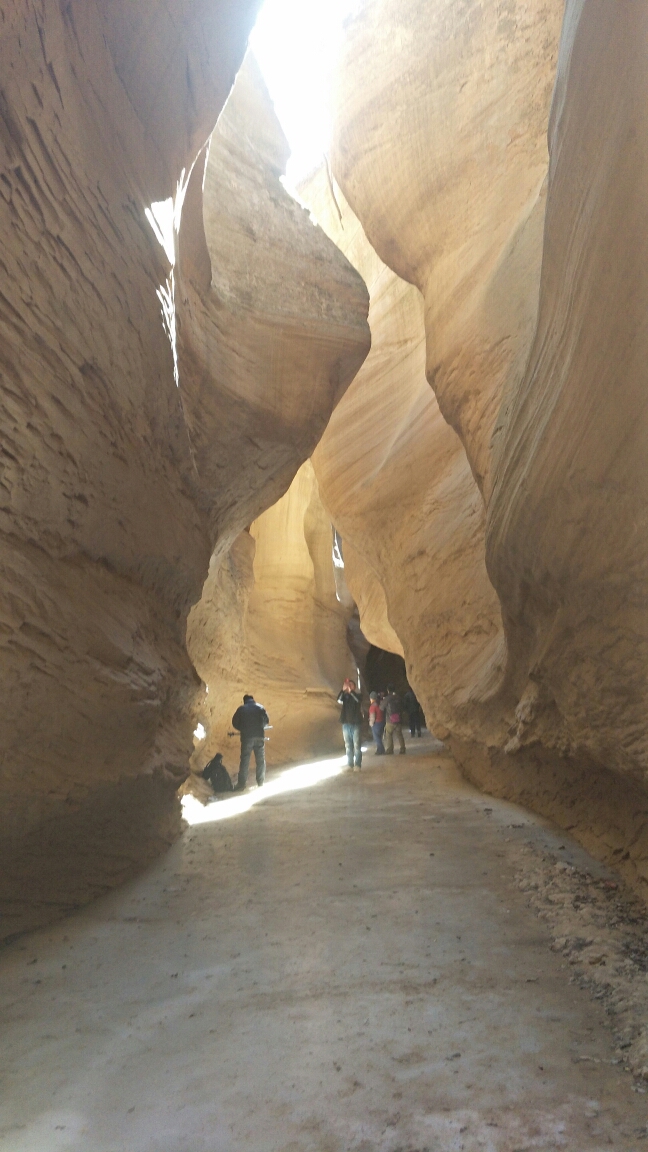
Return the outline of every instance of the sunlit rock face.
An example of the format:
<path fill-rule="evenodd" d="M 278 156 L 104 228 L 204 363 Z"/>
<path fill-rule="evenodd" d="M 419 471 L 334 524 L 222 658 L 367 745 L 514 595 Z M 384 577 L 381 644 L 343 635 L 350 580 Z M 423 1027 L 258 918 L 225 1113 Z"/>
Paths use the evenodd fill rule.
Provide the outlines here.
<path fill-rule="evenodd" d="M 180 237 L 178 312 L 178 352 L 185 414 L 195 460 L 208 505 L 212 535 L 219 553 L 228 547 L 235 535 L 285 492 L 300 464 L 308 457 L 323 432 L 331 412 L 369 351 L 368 298 L 364 284 L 346 259 L 280 184 L 289 150 L 254 59 L 249 57 L 238 75 L 233 93 L 212 137 L 204 176 L 204 211 L 185 211 Z M 203 182 L 203 171 L 196 167 L 184 207 L 189 210 Z"/>
<path fill-rule="evenodd" d="M 499 713 L 489 702 L 500 686 L 503 661 L 502 632 L 498 600 L 485 572 L 483 504 L 459 438 L 444 420 L 425 374 L 425 333 L 422 300 L 417 289 L 403 281 L 378 258 L 338 189 L 321 170 L 299 189 L 314 214 L 362 273 L 370 291 L 371 353 L 334 413 L 313 458 L 323 501 L 343 540 L 346 580 L 360 611 L 362 630 L 371 644 L 407 656 L 408 676 L 440 731 L 473 732 L 476 713 L 483 714 L 482 724 L 496 726 Z"/>
<path fill-rule="evenodd" d="M 466 579 L 465 553 L 456 553 L 457 597 L 451 612 L 496 624 L 500 654 L 458 665 L 459 709 L 440 711 L 440 666 L 415 675 L 436 624 L 435 559 L 417 581 L 398 537 L 377 563 L 375 533 L 354 525 L 352 542 L 383 586 L 390 623 L 397 632 L 432 722 L 439 716 L 454 750 L 474 779 L 556 817 L 609 859 L 620 861 L 637 884 L 648 878 L 648 846 L 645 833 L 646 653 L 645 179 L 645 55 L 648 20 L 642 6 L 607 5 L 601 0 L 570 0 L 566 8 L 551 121 L 549 103 L 556 70 L 563 3 L 399 3 L 368 0 L 351 23 L 340 81 L 333 171 L 375 250 L 391 269 L 420 289 L 423 299 L 426 374 L 446 420 L 457 430 L 487 512 L 472 504 L 491 581 L 499 596 L 506 646 L 495 613 L 483 614 L 481 580 Z M 370 435 L 372 409 L 380 420 L 385 458 L 378 466 L 370 448 L 365 472 L 385 510 L 392 490 L 413 526 L 433 517 L 424 509 L 431 476 L 413 454 L 409 490 L 422 492 L 408 504 L 404 477 L 387 478 L 410 392 L 389 390 L 390 375 L 371 374 L 372 387 L 356 399 L 357 427 L 335 427 L 340 407 L 315 458 L 325 504 L 334 478 L 327 466 L 344 440 Z M 404 603 L 428 599 L 428 624 L 417 637 L 403 631 L 391 568 L 400 567 Z M 381 344 L 376 288 L 372 283 L 373 350 Z M 467 487 L 458 507 L 468 510 L 475 493 Z M 547 170 L 545 135 L 548 124 L 551 161 Z"/>
<path fill-rule="evenodd" d="M 175 198 L 177 221 L 188 175 L 229 93 L 258 4 L 216 0 L 144 5 L 42 2 L 6 8 L 0 33 L 2 76 L 1 169 L 3 425 L 1 490 L 3 843 L 0 867 L 7 933 L 37 923 L 115 883 L 169 841 L 179 828 L 175 790 L 187 769 L 198 679 L 185 650 L 187 611 L 199 597 L 221 521 L 233 536 L 288 486 L 354 369 L 348 342 L 317 356 L 327 362 L 311 385 L 312 438 L 303 431 L 288 451 L 294 431 L 274 371 L 263 381 L 265 442 L 257 441 L 259 414 L 232 374 L 218 404 L 210 404 L 204 372 L 183 363 L 189 322 L 178 288 L 186 268 L 172 268 L 173 236 L 163 250 L 144 215 L 150 205 Z M 339 256 L 336 266 L 355 283 L 345 301 L 359 364 L 368 343 L 365 290 Z M 186 263 L 212 282 L 204 246 L 188 231 Z M 289 361 L 294 318 L 267 348 L 269 362 Z M 258 479 L 245 482 L 239 515 L 233 478 L 243 461 Z M 191 182 L 185 200 L 201 219 L 200 197 Z M 184 328 L 174 356 L 174 301 Z M 253 273 L 257 283 L 275 275 L 261 260 Z M 330 319 L 323 302 L 317 336 Z M 282 446 L 273 456 L 266 443 L 274 436 Z M 258 300 L 249 298 L 250 327 Z M 286 195 L 274 173 L 277 199 Z"/>
<path fill-rule="evenodd" d="M 340 74 L 332 165 L 338 182 L 376 252 L 399 276 L 420 288 L 424 302 L 427 371 L 444 417 L 460 435 L 479 486 L 488 492 L 493 461 L 490 441 L 504 397 L 516 387 L 524 368 L 535 326 L 540 268 L 547 156 L 546 133 L 564 0 L 437 0 L 424 5 L 415 0 L 367 0 L 349 23 Z"/>
<path fill-rule="evenodd" d="M 364 596 L 354 584 L 353 555 L 359 554 L 382 586 L 388 618 L 404 649 L 410 675 L 440 733 L 479 737 L 487 747 L 502 747 L 507 740 L 517 701 L 509 681 L 500 607 L 485 567 L 485 501 L 490 493 L 507 406 L 523 374 L 535 328 L 541 268 L 547 165 L 546 135 L 563 3 L 457 4 L 438 0 L 431 6 L 368 0 L 349 24 L 339 76 L 332 165 L 346 200 L 363 227 L 356 243 L 342 197 L 326 224 L 371 284 L 372 355 L 336 413 L 314 458 L 323 498 L 343 536 L 352 545 L 348 582 L 359 604 Z M 355 459 L 355 483 L 363 516 L 341 498 L 345 460 Z M 369 597 L 378 614 L 380 598 L 373 589 Z"/>
<path fill-rule="evenodd" d="M 199 770 L 219 750 L 229 769 L 236 773 L 240 740 L 228 738 L 231 716 L 247 691 L 266 707 L 272 724 L 267 747 L 268 765 L 297 761 L 327 753 L 340 743 L 339 707 L 334 703 L 346 676 L 356 677 L 356 666 L 347 642 L 347 627 L 354 605 L 349 595 L 340 598 L 333 567 L 331 522 L 321 503 L 312 464 L 305 462 L 285 495 L 237 538 L 228 556 L 220 563 L 213 561 L 201 600 L 190 615 L 188 638 L 190 654 L 208 689 L 196 716 L 208 733 L 197 745 L 193 766 Z"/>

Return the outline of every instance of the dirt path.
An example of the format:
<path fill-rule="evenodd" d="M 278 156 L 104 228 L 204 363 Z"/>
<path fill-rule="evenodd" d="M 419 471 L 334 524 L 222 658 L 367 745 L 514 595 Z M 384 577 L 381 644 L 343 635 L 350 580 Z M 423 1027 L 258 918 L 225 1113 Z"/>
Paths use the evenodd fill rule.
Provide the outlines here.
<path fill-rule="evenodd" d="M 550 924 L 536 915 L 515 877 L 525 852 L 549 851 L 552 832 L 518 808 L 485 798 L 461 781 L 450 760 L 429 748 L 423 755 L 366 760 L 366 770 L 265 799 L 244 814 L 191 828 L 171 852 L 145 876 L 76 916 L 9 945 L 0 960 L 3 1006 L 1 1151 L 8 1152 L 471 1152 L 542 1150 L 642 1152 L 646 1130 L 647 1101 L 619 1062 L 604 1005 L 576 986 L 568 959 L 551 948 Z M 563 837 L 566 852 L 599 876 L 596 866 Z"/>

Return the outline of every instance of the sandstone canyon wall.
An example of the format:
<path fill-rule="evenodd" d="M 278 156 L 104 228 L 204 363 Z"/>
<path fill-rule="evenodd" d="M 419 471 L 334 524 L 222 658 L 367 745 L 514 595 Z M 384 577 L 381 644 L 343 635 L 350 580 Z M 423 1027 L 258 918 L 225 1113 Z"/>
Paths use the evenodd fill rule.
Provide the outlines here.
<path fill-rule="evenodd" d="M 335 702 L 345 676 L 356 676 L 356 662 L 348 646 L 347 630 L 354 606 L 349 594 L 340 596 L 332 559 L 332 528 L 321 502 L 312 465 L 307 461 L 297 474 L 287 493 L 237 538 L 223 562 L 213 561 L 202 597 L 190 615 L 188 638 L 190 654 L 208 690 L 195 716 L 208 733 L 197 746 L 194 764 L 198 771 L 219 749 L 229 769 L 236 774 L 239 749 L 239 739 L 229 740 L 230 718 L 247 690 L 267 708 L 272 726 L 266 751 L 269 766 L 325 755 L 340 744 L 339 708 Z"/>
<path fill-rule="evenodd" d="M 350 23 L 340 77 L 332 169 L 344 194 L 335 203 L 324 175 L 306 184 L 303 195 L 368 281 L 371 291 L 372 354 L 337 410 L 314 457 L 322 498 L 345 542 L 351 588 L 366 612 L 362 622 L 371 640 L 386 618 L 403 645 L 410 674 L 432 723 L 447 738 L 472 779 L 555 817 L 598 853 L 620 865 L 640 889 L 648 880 L 646 768 L 646 609 L 645 166 L 647 125 L 644 71 L 648 18 L 643 7 L 582 0 L 567 3 L 558 58 L 563 2 L 462 3 L 367 0 Z M 371 259 L 354 217 L 387 269 Z M 426 399 L 424 373 L 435 392 Z"/>
<path fill-rule="evenodd" d="M 360 611 L 362 629 L 370 643 L 406 656 L 408 675 L 439 732 L 462 731 L 467 737 L 474 729 L 476 713 L 496 730 L 499 713 L 489 701 L 501 681 L 503 654 L 501 620 L 497 598 L 486 573 L 483 505 L 459 438 L 444 420 L 425 376 L 425 330 L 421 294 L 387 268 L 374 252 L 339 189 L 332 189 L 323 170 L 303 185 L 300 192 L 315 215 L 360 271 L 370 290 L 371 352 L 334 414 L 312 458 L 324 503 L 343 539 L 346 581 Z"/>
<path fill-rule="evenodd" d="M 487 550 L 489 569 L 502 602 L 509 646 L 511 678 L 521 702 L 513 747 L 522 749 L 517 762 L 482 766 L 485 780 L 496 770 L 521 798 L 534 791 L 564 822 L 582 824 L 585 840 L 622 864 L 645 895 L 648 882 L 647 712 L 648 696 L 648 482 L 645 465 L 648 449 L 646 370 L 648 277 L 646 267 L 648 119 L 645 63 L 648 46 L 648 13 L 642 6 L 614 7 L 596 0 L 567 4 L 550 127 L 550 164 L 543 269 L 537 331 L 526 371 L 509 410 L 488 517 Z"/>
<path fill-rule="evenodd" d="M 218 208 L 215 278 L 202 224 L 201 187 L 190 174 L 231 88 L 258 4 L 220 0 L 133 4 L 23 2 L 6 6 L 0 31 L 3 279 L 0 313 L 3 377 L 1 515 L 3 711 L 1 729 L 4 822 L 0 864 L 5 934 L 38 923 L 114 884 L 168 841 L 179 827 L 175 791 L 187 769 L 198 679 L 185 650 L 187 612 L 199 597 L 214 547 L 226 551 L 239 531 L 286 489 L 368 348 L 365 286 L 286 195 L 277 179 L 285 149 L 268 112 L 258 117 L 269 140 L 245 138 L 245 101 L 267 99 L 253 76 L 242 94 L 238 163 L 243 174 L 236 201 Z M 229 230 L 254 236 L 253 221 L 274 197 L 282 232 L 243 267 L 222 235 Z M 145 212 L 162 203 L 176 225 L 164 248 L 156 239 Z M 294 262 L 312 270 L 298 293 L 283 274 Z M 234 362 L 239 341 L 241 361 L 251 361 L 239 393 Z M 234 144 L 238 133 L 231 113 L 225 128 Z M 177 236 L 183 199 L 186 239 Z"/>

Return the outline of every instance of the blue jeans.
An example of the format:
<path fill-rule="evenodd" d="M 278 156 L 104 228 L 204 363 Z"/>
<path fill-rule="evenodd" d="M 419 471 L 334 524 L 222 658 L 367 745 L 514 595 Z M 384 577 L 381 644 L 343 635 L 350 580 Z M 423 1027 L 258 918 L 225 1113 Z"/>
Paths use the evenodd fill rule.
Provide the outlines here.
<path fill-rule="evenodd" d="M 265 758 L 265 739 L 261 737 L 249 737 L 241 740 L 241 749 L 237 787 L 242 788 L 246 786 L 251 755 L 254 750 L 256 768 L 256 779 L 258 786 L 264 783 L 266 767 Z"/>
<path fill-rule="evenodd" d="M 342 724 L 342 728 L 348 764 L 349 768 L 354 766 L 354 754 L 355 756 L 355 766 L 360 767 L 362 762 L 361 737 L 361 729 L 360 725 L 346 724 Z"/>
<path fill-rule="evenodd" d="M 383 739 L 382 739 L 385 727 L 385 721 L 372 724 L 372 731 L 376 747 L 376 754 L 384 754 L 385 749 L 384 748 Z"/>

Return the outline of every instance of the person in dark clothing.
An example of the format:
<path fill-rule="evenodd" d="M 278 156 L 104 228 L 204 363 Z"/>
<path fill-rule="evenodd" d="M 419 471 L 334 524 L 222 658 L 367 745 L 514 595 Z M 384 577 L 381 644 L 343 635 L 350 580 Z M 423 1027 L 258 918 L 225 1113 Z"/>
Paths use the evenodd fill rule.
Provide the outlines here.
<path fill-rule="evenodd" d="M 209 782 L 215 794 L 233 792 L 233 787 L 232 782 L 228 772 L 223 763 L 223 759 L 222 754 L 218 753 L 206 766 L 201 773 L 202 777 Z"/>
<path fill-rule="evenodd" d="M 346 679 L 336 702 L 341 705 L 340 718 L 349 768 L 361 768 L 362 760 L 361 737 L 362 710 L 361 705 L 361 694 L 357 689 L 354 681 Z"/>
<path fill-rule="evenodd" d="M 387 687 L 387 695 L 382 704 L 386 718 L 384 738 L 385 755 L 394 755 L 394 735 L 398 739 L 400 747 L 400 754 L 406 754 L 405 742 L 402 730 L 402 715 L 403 707 L 401 698 L 392 685 Z"/>
<path fill-rule="evenodd" d="M 256 782 L 259 787 L 263 786 L 266 769 L 264 728 L 269 725 L 269 719 L 266 711 L 261 704 L 256 702 L 250 693 L 243 696 L 243 704 L 237 709 L 232 718 L 232 726 L 240 732 L 241 746 L 239 770 L 235 791 L 242 791 L 246 789 L 250 759 L 253 751 L 255 756 L 256 772 Z"/>
<path fill-rule="evenodd" d="M 404 697 L 404 706 L 409 718 L 410 733 L 412 737 L 416 736 L 421 737 L 421 707 L 415 694 L 410 687 Z"/>

